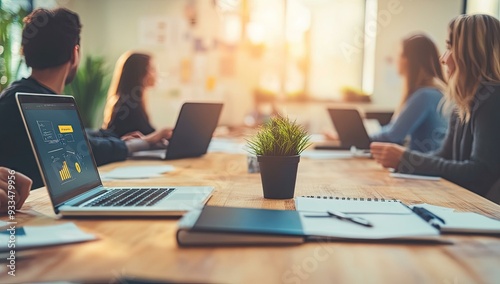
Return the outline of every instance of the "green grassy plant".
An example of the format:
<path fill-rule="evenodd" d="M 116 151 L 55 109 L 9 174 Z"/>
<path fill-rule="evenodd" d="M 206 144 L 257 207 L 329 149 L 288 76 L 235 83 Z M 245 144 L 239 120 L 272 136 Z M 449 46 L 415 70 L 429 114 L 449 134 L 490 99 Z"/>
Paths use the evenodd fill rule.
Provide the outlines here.
<path fill-rule="evenodd" d="M 0 91 L 8 87 L 11 83 L 19 78 L 19 72 L 22 66 L 23 61 L 21 58 L 18 62 L 12 58 L 14 57 L 13 46 L 14 46 L 11 33 L 13 27 L 22 27 L 22 20 L 28 13 L 28 11 L 22 8 L 15 12 L 1 8 L 0 11 Z M 0 1 L 0 8 L 1 6 L 1 0 Z"/>
<path fill-rule="evenodd" d="M 88 128 L 99 128 L 102 123 L 103 110 L 107 95 L 107 91 L 110 83 L 110 72 L 103 58 L 96 56 L 86 56 L 82 62 L 72 83 L 66 86 L 64 93 L 70 95 L 74 96 L 81 114 L 84 126 Z"/>
<path fill-rule="evenodd" d="M 256 135 L 249 139 L 247 139 L 247 145 L 250 153 L 259 156 L 290 156 L 299 155 L 310 145 L 309 141 L 310 137 L 304 127 L 299 125 L 295 121 L 291 121 L 288 117 L 278 115 L 273 117 L 261 126 Z"/>

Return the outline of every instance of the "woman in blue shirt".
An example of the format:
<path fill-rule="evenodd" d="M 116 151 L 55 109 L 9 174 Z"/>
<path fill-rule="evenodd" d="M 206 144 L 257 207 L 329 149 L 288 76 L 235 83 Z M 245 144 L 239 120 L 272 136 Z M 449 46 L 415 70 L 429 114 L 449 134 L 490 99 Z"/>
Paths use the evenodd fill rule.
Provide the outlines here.
<path fill-rule="evenodd" d="M 404 79 L 404 91 L 401 102 L 389 124 L 383 127 L 381 131 L 371 137 L 372 141 L 397 143 L 403 145 L 406 139 L 409 135 L 409 149 L 424 152 L 430 152 L 439 148 L 447 130 L 447 122 L 440 110 L 441 102 L 445 86 L 443 74 L 439 59 L 439 54 L 436 46 L 430 38 L 422 34 L 418 34 L 403 39 L 398 68 L 399 73 Z"/>

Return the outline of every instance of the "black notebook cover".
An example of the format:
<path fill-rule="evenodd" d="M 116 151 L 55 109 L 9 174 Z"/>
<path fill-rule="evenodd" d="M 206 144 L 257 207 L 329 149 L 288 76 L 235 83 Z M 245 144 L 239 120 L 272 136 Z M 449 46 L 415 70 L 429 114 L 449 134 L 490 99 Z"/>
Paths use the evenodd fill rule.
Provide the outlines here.
<path fill-rule="evenodd" d="M 303 236 L 304 234 L 298 211 L 284 210 L 274 210 L 246 208 L 219 207 L 213 206 L 205 206 L 191 230 L 193 231 L 237 233 L 280 235 Z"/>
<path fill-rule="evenodd" d="M 206 206 L 203 209 L 190 211 L 180 219 L 177 234 L 177 241 L 180 246 L 203 246 L 226 245 L 295 245 L 305 242 L 305 235 L 298 211 L 243 208 Z"/>

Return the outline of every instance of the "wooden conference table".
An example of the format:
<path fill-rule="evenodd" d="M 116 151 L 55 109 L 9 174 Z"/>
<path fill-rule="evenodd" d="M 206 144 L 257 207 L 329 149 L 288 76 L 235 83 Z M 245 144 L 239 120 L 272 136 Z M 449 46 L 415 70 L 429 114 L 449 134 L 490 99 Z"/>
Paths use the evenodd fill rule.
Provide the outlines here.
<path fill-rule="evenodd" d="M 24 258 L 17 259 L 15 279 L 2 271 L 0 282 L 16 282 L 107 279 L 122 276 L 133 276 L 181 282 L 245 283 L 491 283 L 500 281 L 500 238 L 491 236 L 464 236 L 450 235 L 442 237 L 455 244 L 368 243 L 358 242 L 313 242 L 297 246 L 255 247 L 179 248 L 175 242 L 176 219 L 163 218 L 151 219 L 55 219 L 45 188 L 32 191 L 22 213 L 16 214 L 19 225 L 44 225 L 73 221 L 83 230 L 100 236 L 97 241 L 39 249 Z M 395 198 L 410 204 L 423 202 L 480 213 L 500 219 L 500 206 L 444 180 L 438 181 L 407 180 L 392 178 L 371 159 L 311 160 L 304 158 L 300 161 L 295 196 L 308 195 L 326 195 L 360 197 Z M 176 170 L 159 178 L 144 180 L 106 182 L 108 186 L 210 185 L 216 188 L 209 205 L 285 209 L 295 209 L 293 200 L 263 200 L 259 174 L 247 174 L 246 156 L 237 154 L 210 153 L 200 158 L 169 161 L 128 161 L 105 166 L 100 169 L 105 172 L 119 166 L 165 164 L 175 165 Z"/>

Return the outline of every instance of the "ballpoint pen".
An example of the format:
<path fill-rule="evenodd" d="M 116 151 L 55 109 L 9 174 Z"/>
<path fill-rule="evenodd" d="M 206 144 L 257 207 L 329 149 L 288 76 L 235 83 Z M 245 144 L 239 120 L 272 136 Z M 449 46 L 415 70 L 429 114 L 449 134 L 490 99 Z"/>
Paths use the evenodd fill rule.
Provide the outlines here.
<path fill-rule="evenodd" d="M 341 212 L 329 210 L 327 213 L 329 215 L 305 215 L 305 217 L 336 217 L 337 219 L 349 221 L 366 227 L 373 227 L 372 223 L 365 219 L 364 218 L 351 216 Z"/>
<path fill-rule="evenodd" d="M 439 220 L 442 224 L 446 224 L 446 222 L 441 218 L 435 214 L 428 210 L 422 207 L 418 207 L 414 206 L 412 210 L 418 215 L 426 221 L 428 221 L 427 222 L 432 220 L 435 219 Z"/>
<path fill-rule="evenodd" d="M 372 227 L 373 225 L 368 220 L 364 219 L 365 218 L 351 216 L 341 212 L 335 211 L 330 211 L 330 210 L 326 213 L 333 217 L 336 217 L 337 219 L 346 220 L 350 221 L 354 223 L 368 227 Z"/>

